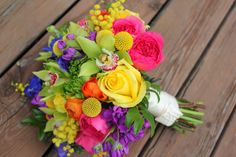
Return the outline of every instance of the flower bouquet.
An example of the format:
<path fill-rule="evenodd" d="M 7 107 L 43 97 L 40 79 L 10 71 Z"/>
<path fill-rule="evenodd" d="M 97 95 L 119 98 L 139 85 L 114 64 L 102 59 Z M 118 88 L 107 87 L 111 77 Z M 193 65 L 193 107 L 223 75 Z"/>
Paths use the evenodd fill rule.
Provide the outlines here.
<path fill-rule="evenodd" d="M 198 111 L 204 105 L 197 103 L 192 103 L 182 99 L 178 99 L 161 90 L 157 79 L 149 77 L 145 72 L 153 70 L 162 62 L 164 57 L 163 50 L 164 40 L 160 33 L 147 31 L 148 27 L 137 13 L 124 8 L 123 4 L 125 0 L 118 0 L 113 3 L 108 3 L 102 2 L 95 5 L 93 9 L 89 11 L 89 16 L 76 22 L 69 22 L 58 28 L 50 25 L 47 29 L 51 35 L 48 41 L 48 46 L 43 47 L 36 60 L 43 62 L 42 70 L 33 73 L 34 75 L 28 84 L 16 83 L 12 84 L 23 94 L 31 98 L 32 110 L 32 115 L 22 120 L 23 124 L 35 125 L 39 127 L 39 140 L 50 139 L 57 149 L 59 157 L 69 156 L 73 153 L 85 150 L 95 157 L 122 157 L 129 152 L 128 144 L 132 142 L 141 139 L 144 135 L 144 130 L 150 128 L 150 136 L 155 135 L 156 122 L 172 128 L 182 133 L 186 131 L 193 131 L 195 126 L 203 123 L 202 119 L 203 113 Z"/>

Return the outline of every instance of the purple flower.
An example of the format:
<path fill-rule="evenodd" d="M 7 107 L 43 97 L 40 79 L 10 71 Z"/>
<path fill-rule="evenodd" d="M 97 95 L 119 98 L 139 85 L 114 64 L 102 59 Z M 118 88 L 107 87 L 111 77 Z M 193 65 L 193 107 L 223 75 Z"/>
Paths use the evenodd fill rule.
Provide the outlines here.
<path fill-rule="evenodd" d="M 69 62 L 62 59 L 62 57 L 59 57 L 57 60 L 57 62 L 61 69 L 65 71 L 68 71 L 69 63 Z"/>
<path fill-rule="evenodd" d="M 74 34 L 67 34 L 66 37 L 68 40 L 74 40 L 75 36 Z"/>
<path fill-rule="evenodd" d="M 57 152 L 58 157 L 67 157 L 67 155 L 68 151 L 65 151 L 64 152 L 63 147 L 67 145 L 66 143 L 61 143 L 59 147 L 57 147 L 54 145 L 55 148 Z"/>
<path fill-rule="evenodd" d="M 72 58 L 75 54 L 76 53 L 76 49 L 74 48 L 70 48 L 72 47 L 69 48 L 65 50 L 63 56 L 62 54 L 62 59 L 68 61 L 72 60 Z"/>
<path fill-rule="evenodd" d="M 41 107 L 47 107 L 45 103 L 46 102 L 41 101 L 41 99 L 42 97 L 38 95 L 40 94 L 35 94 L 32 100 L 31 99 L 31 104 Z"/>
<path fill-rule="evenodd" d="M 48 52 L 53 52 L 53 51 L 53 46 L 57 41 L 62 39 L 62 36 L 58 37 L 56 37 L 52 40 L 51 40 L 50 44 L 46 47 L 42 48 L 41 51 Z M 52 54 L 51 58 L 52 57 L 56 57 L 57 56 L 53 53 Z"/>
<path fill-rule="evenodd" d="M 94 31 L 95 32 L 90 32 L 88 38 L 90 40 L 95 41 L 96 37 L 96 32 Z"/>
<path fill-rule="evenodd" d="M 66 46 L 66 42 L 63 40 L 59 40 L 57 44 L 57 47 L 61 50 L 63 50 Z"/>
<path fill-rule="evenodd" d="M 107 109 L 103 110 L 102 114 L 102 118 L 103 118 L 107 121 L 109 125 L 114 126 L 115 126 L 116 129 L 114 131 L 108 138 L 115 140 L 112 142 L 109 140 L 105 141 L 103 144 L 103 151 L 107 151 L 111 157 L 122 157 L 126 154 L 128 154 L 129 150 L 128 146 L 130 142 L 132 142 L 138 140 L 144 136 L 144 129 L 150 127 L 149 123 L 145 120 L 145 124 L 144 124 L 142 129 L 136 134 L 134 132 L 133 126 L 129 127 L 131 128 L 126 127 L 125 123 L 126 115 L 127 111 L 128 113 L 128 109 L 119 107 L 118 106 L 114 106 Z M 116 144 L 112 144 L 112 143 L 114 143 Z"/>
<path fill-rule="evenodd" d="M 37 76 L 33 76 L 29 84 L 25 89 L 24 92 L 26 95 L 26 96 L 31 97 L 35 96 L 42 88 L 42 82 Z"/>

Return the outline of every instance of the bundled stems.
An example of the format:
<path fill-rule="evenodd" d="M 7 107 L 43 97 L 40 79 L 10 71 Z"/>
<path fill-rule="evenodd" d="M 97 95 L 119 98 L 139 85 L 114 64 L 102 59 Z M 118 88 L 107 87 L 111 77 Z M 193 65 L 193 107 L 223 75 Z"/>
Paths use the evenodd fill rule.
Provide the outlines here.
<path fill-rule="evenodd" d="M 199 125 L 203 124 L 203 120 L 202 119 L 204 115 L 204 113 L 197 110 L 200 108 L 204 108 L 205 106 L 201 104 L 196 104 L 188 102 L 178 101 L 179 102 L 180 110 L 181 111 L 183 115 L 172 125 L 172 128 L 179 132 L 184 133 L 186 131 L 194 131 L 197 125 Z"/>

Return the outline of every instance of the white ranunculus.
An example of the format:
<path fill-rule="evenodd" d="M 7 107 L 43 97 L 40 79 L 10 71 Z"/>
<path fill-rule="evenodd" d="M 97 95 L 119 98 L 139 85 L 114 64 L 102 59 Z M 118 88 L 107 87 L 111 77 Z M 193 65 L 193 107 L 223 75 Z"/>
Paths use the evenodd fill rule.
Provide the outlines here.
<path fill-rule="evenodd" d="M 155 120 L 160 123 L 167 126 L 171 126 L 175 121 L 183 115 L 179 108 L 178 103 L 175 97 L 169 94 L 164 91 L 161 91 L 160 94 L 160 99 L 159 103 L 158 100 L 157 96 L 154 92 L 150 92 L 150 97 L 148 101 L 149 101 L 148 111 L 155 116 Z"/>

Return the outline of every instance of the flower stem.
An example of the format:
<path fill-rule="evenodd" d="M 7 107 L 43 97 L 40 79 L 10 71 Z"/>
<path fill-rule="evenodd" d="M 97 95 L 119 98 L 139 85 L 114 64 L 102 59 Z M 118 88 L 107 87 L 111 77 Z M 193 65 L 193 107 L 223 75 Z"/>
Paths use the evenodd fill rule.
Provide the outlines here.
<path fill-rule="evenodd" d="M 202 116 L 205 114 L 202 112 L 194 111 L 186 109 L 180 108 L 180 111 L 183 113 L 189 114 L 197 116 Z"/>
<path fill-rule="evenodd" d="M 203 124 L 203 121 L 192 118 L 184 116 L 181 116 L 181 118 L 195 125 L 198 125 Z"/>

